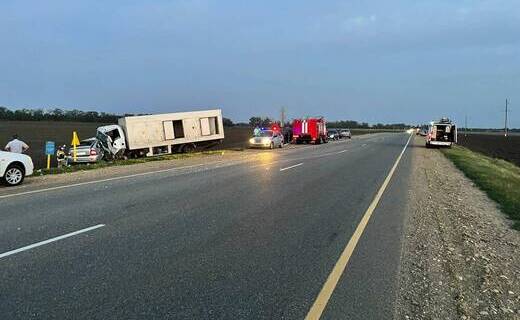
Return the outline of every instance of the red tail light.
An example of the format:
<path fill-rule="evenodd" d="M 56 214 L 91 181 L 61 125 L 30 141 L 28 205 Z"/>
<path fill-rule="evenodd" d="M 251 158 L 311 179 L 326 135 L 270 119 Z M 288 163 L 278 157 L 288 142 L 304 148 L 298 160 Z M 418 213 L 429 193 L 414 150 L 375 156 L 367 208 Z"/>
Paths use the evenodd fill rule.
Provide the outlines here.
<path fill-rule="evenodd" d="M 90 155 L 93 156 L 97 155 L 97 151 L 94 149 L 90 149 Z"/>

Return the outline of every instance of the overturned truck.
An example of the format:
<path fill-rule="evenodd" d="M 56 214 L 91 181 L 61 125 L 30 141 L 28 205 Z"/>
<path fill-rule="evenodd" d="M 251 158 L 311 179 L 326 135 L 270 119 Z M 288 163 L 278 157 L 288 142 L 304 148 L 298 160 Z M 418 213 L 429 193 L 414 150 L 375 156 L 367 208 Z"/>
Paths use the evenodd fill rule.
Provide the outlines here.
<path fill-rule="evenodd" d="M 222 113 L 220 109 L 211 110 L 138 116 L 129 116 L 120 118 L 117 125 L 108 125 L 97 128 L 96 136 L 104 150 L 105 158 L 118 158 L 150 156 L 178 152 L 191 152 L 210 147 L 219 143 L 224 139 Z"/>

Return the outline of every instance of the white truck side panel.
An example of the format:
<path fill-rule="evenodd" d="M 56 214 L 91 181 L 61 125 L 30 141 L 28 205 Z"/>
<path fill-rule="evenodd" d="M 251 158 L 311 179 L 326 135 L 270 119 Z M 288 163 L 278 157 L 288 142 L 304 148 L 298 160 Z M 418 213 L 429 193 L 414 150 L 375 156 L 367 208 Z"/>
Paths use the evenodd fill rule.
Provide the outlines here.
<path fill-rule="evenodd" d="M 198 118 L 188 118 L 183 120 L 183 125 L 186 139 L 195 139 L 202 136 L 199 123 Z"/>
<path fill-rule="evenodd" d="M 207 136 L 211 134 L 210 123 L 209 118 L 200 118 L 201 135 L 203 136 Z"/>
<path fill-rule="evenodd" d="M 163 121 L 164 136 L 165 140 L 171 140 L 175 138 L 174 133 L 173 121 Z"/>
<path fill-rule="evenodd" d="M 223 139 L 224 137 L 222 114 L 220 109 L 212 110 L 174 113 L 140 116 L 123 117 L 118 120 L 118 123 L 124 130 L 127 143 L 127 149 L 132 150 L 163 146 Z M 215 118 L 218 127 L 212 132 L 210 124 L 210 135 L 204 135 L 201 126 L 201 119 Z M 184 137 L 176 137 L 173 121 L 181 120 L 184 133 Z"/>

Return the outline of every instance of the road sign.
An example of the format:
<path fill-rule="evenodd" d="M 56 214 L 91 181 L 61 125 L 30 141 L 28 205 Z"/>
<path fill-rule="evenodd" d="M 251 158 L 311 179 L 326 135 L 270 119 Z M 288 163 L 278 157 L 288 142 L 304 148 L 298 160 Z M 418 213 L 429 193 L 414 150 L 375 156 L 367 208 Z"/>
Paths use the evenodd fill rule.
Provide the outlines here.
<path fill-rule="evenodd" d="M 55 153 L 55 142 L 53 141 L 46 141 L 45 146 L 45 153 L 47 157 L 47 169 L 50 169 L 51 156 Z"/>
<path fill-rule="evenodd" d="M 45 154 L 48 155 L 53 155 L 55 152 L 55 142 L 53 141 L 46 141 L 45 146 Z"/>
<path fill-rule="evenodd" d="M 76 132 L 77 131 L 73 131 L 73 136 L 72 140 L 71 145 L 76 146 L 80 144 L 80 141 Z"/>
<path fill-rule="evenodd" d="M 80 143 L 80 141 L 76 131 L 73 131 L 73 136 L 71 144 L 73 147 L 73 159 L 75 163 L 77 160 L 77 147 Z"/>

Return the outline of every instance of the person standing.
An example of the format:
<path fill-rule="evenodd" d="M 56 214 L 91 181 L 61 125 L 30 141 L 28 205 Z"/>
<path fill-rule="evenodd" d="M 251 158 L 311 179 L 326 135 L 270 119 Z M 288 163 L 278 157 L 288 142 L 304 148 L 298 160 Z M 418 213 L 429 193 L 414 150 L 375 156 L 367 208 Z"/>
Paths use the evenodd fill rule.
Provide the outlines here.
<path fill-rule="evenodd" d="M 259 127 L 257 126 L 256 126 L 253 131 L 253 135 L 256 136 L 258 136 L 259 135 L 261 131 Z"/>
<path fill-rule="evenodd" d="M 66 149 L 66 145 L 62 145 L 64 146 L 59 147 L 56 152 L 56 156 L 58 168 L 62 168 L 63 166 L 67 166 Z"/>
<path fill-rule="evenodd" d="M 24 142 L 18 139 L 18 135 L 14 134 L 12 138 L 14 138 L 12 140 L 8 142 L 4 149 L 9 152 L 18 153 L 22 153 L 28 150 L 29 146 Z"/>

